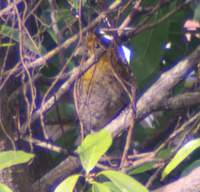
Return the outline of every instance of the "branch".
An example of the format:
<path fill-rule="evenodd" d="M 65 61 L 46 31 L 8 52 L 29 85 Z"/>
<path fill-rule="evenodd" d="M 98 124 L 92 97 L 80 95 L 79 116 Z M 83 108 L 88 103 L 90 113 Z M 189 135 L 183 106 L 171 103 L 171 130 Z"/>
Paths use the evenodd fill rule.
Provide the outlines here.
<path fill-rule="evenodd" d="M 62 49 L 66 49 L 68 48 L 74 43 L 78 40 L 80 34 L 78 33 L 69 38 L 65 41 L 59 46 L 58 46 L 44 55 L 35 60 L 27 65 L 27 69 L 39 67 L 46 64 L 47 60 L 51 59 L 54 56 L 59 53 Z M 106 18 L 107 14 L 108 14 L 113 11 L 119 6 L 120 6 L 121 2 L 122 1 L 114 1 L 108 8 L 106 11 L 104 11 L 87 26 L 88 27 L 83 28 L 82 33 L 83 34 L 87 32 L 89 30 L 93 28 L 104 19 Z M 23 70 L 23 68 L 18 68 L 18 69 L 13 72 L 15 73 L 19 71 L 19 70 Z M 6 71 L 8 72 L 4 73 L 4 77 L 5 76 L 11 71 Z"/>
<path fill-rule="evenodd" d="M 200 91 L 193 91 L 195 92 L 191 92 L 185 93 L 175 96 L 169 98 L 165 101 L 161 103 L 161 105 L 156 108 L 156 112 L 158 110 L 174 110 L 186 108 L 194 106 L 200 105 Z M 66 132 L 70 130 L 74 129 L 74 124 L 73 124 L 69 122 L 63 122 L 64 125 L 62 130 L 60 129 L 60 125 L 54 125 L 50 123 L 50 125 L 46 125 L 45 128 L 49 137 L 50 138 L 54 141 L 55 141 L 60 138 L 63 134 L 63 132 Z M 159 131 L 158 134 L 160 134 Z M 26 140 L 26 137 L 25 138 Z"/>
<path fill-rule="evenodd" d="M 78 158 L 70 156 L 65 160 L 60 163 L 60 164 L 50 171 L 40 179 L 33 184 L 33 191 L 36 192 L 40 192 L 47 191 L 52 184 L 65 173 L 69 174 L 76 169 L 80 167 L 80 162 Z M 200 192 L 200 168 L 198 168 L 193 170 L 190 174 L 186 176 L 181 178 L 174 182 L 152 191 L 153 192 L 187 192 Z"/>
<path fill-rule="evenodd" d="M 174 182 L 157 189 L 152 191 L 153 192 L 200 192 L 200 167 L 195 169 L 190 173 L 190 174 L 184 177 L 183 177 L 178 180 Z"/>
<path fill-rule="evenodd" d="M 166 101 L 161 104 L 160 107 L 157 108 L 160 110 L 174 110 L 188 107 L 192 106 L 196 106 L 200 104 L 200 91 L 196 91 L 194 92 L 190 92 L 181 94 L 170 98 Z"/>
<path fill-rule="evenodd" d="M 141 8 L 140 6 L 142 2 L 143 1 L 140 0 L 136 1 L 135 5 L 132 10 L 131 12 L 125 19 L 119 27 L 118 30 L 118 36 L 120 36 L 124 33 L 124 29 L 133 21 L 133 19 L 137 13 L 138 13 Z"/>
<path fill-rule="evenodd" d="M 98 58 L 103 54 L 104 50 L 102 49 L 101 49 L 96 52 L 96 55 L 93 56 L 88 59 L 85 66 L 83 67 L 75 67 L 72 71 L 68 80 L 63 83 L 56 93 L 47 100 L 36 112 L 34 112 L 30 121 L 31 122 L 25 122 L 21 127 L 20 131 L 22 135 L 24 135 L 28 126 L 28 123 L 32 123 L 39 118 L 41 114 L 46 112 L 51 109 L 58 100 L 68 91 L 69 91 L 76 79 L 77 79 L 84 73 L 94 64 L 96 63 L 97 58 Z"/>
<path fill-rule="evenodd" d="M 163 103 L 168 96 L 172 88 L 177 85 L 194 66 L 197 65 L 200 59 L 200 45 L 193 53 L 181 61 L 175 66 L 171 69 L 161 75 L 159 79 L 151 86 L 137 102 L 137 119 L 143 118 Z M 76 79 L 77 79 L 81 76 L 80 72 L 83 73 L 89 69 L 95 62 L 95 59 L 99 57 L 104 51 L 100 49 L 95 57 L 91 57 L 87 62 L 87 68 L 81 69 L 77 67 L 73 69 L 69 78 L 65 83 L 63 83 L 56 93 L 47 100 L 42 107 L 37 110 L 32 116 L 31 123 L 38 119 L 41 113 L 45 113 L 63 96 L 71 87 Z M 122 111 L 118 117 L 117 117 L 110 123 L 106 127 L 114 136 L 116 135 L 128 127 L 131 119 L 131 112 L 128 106 L 126 109 Z M 27 121 L 22 126 L 22 133 L 25 133 L 27 126 Z"/>
<path fill-rule="evenodd" d="M 197 64 L 200 59 L 200 45 L 193 53 L 181 61 L 175 66 L 166 72 L 162 74 L 158 80 L 147 90 L 137 103 L 137 109 L 138 111 L 137 118 L 140 119 L 142 118 L 158 106 L 160 106 L 162 102 L 166 99 L 171 89 L 180 82 L 189 71 Z M 42 177 L 40 181 L 41 187 L 43 189 L 47 189 L 58 177 L 62 176 L 64 172 L 62 167 L 67 168 L 69 166 L 68 162 L 71 162 L 70 168 L 70 172 L 80 166 L 80 163 L 77 158 L 73 157 L 74 158 L 70 157 L 65 160 L 43 177 Z M 131 112 L 128 107 L 122 111 L 120 115 L 105 127 L 106 128 L 113 133 L 114 136 L 129 126 L 129 119 L 131 119 Z M 35 191 L 39 191 L 39 189 L 35 187 L 38 186 L 39 180 L 34 185 Z M 40 190 L 45 191 L 47 190 Z M 75 69 L 78 70 L 78 68 Z"/>
<path fill-rule="evenodd" d="M 58 165 L 50 171 L 40 179 L 34 183 L 32 187 L 34 192 L 41 192 L 48 191 L 49 187 L 64 174 L 70 174 L 76 169 L 80 166 L 80 162 L 78 158 L 77 157 L 69 156 L 68 158 L 63 161 Z"/>
<path fill-rule="evenodd" d="M 161 18 L 158 20 L 152 23 L 153 22 L 147 23 L 150 17 L 150 16 L 145 18 L 144 20 L 131 30 L 125 34 L 124 34 L 122 38 L 125 39 L 127 39 L 141 33 L 142 32 L 152 28 L 159 24 L 163 22 L 170 17 L 176 13 L 177 13 L 177 11 L 181 9 L 185 6 L 192 2 L 194 0 L 187 0 L 189 1 L 184 1 L 184 2 L 180 4 L 176 7 Z M 157 11 L 160 7 L 161 5 L 159 4 L 158 3 L 152 11 L 151 14 L 152 14 Z M 169 2 L 167 1 L 164 4 Z"/>
<path fill-rule="evenodd" d="M 21 2 L 23 1 L 21 0 L 16 0 L 16 1 L 11 3 L 5 8 L 0 11 L 0 17 L 1 17 L 6 14 L 12 9 L 15 7 L 13 6 L 15 6 Z"/>
<path fill-rule="evenodd" d="M 148 115 L 151 111 L 156 110 L 158 106 L 159 106 L 166 100 L 169 95 L 171 90 L 182 80 L 183 80 L 186 74 L 196 65 L 197 65 L 200 59 L 200 46 L 196 48 L 196 49 L 193 53 L 178 63 L 172 68 L 166 72 L 162 74 L 161 75 L 158 79 L 142 96 L 138 101 L 137 104 L 137 119 L 139 120 L 143 118 Z M 121 114 L 105 127 L 107 129 L 115 136 L 128 127 L 131 119 L 131 111 L 129 107 L 128 107 L 120 113 Z"/>

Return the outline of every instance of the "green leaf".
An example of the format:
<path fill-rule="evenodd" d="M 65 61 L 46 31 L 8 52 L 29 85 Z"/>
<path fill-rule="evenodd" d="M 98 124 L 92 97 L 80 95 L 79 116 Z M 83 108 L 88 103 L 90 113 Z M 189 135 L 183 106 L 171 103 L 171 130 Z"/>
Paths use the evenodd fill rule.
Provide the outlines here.
<path fill-rule="evenodd" d="M 77 0 L 68 0 L 70 1 L 72 6 L 76 9 L 78 10 L 79 6 L 79 1 Z M 88 0 L 83 0 L 82 3 L 83 8 L 84 7 L 87 1 Z"/>
<path fill-rule="evenodd" d="M 4 184 L 0 183 L 0 192 L 12 192 L 12 191 L 9 187 Z"/>
<path fill-rule="evenodd" d="M 91 134 L 87 136 L 86 137 L 82 143 L 78 148 L 76 151 L 79 154 L 82 165 L 86 172 L 87 173 L 88 173 L 94 168 L 96 164 L 99 160 L 106 152 L 108 150 L 112 143 L 112 137 L 110 133 L 105 129 L 102 129 L 102 130 L 93 134 Z"/>
<path fill-rule="evenodd" d="M 34 157 L 34 154 L 23 152 L 25 151 L 5 151 L 0 153 L 0 170 L 6 168 L 7 168 L 14 165 L 28 162 L 30 160 Z"/>
<path fill-rule="evenodd" d="M 172 151 L 172 149 L 171 148 L 167 148 L 162 150 L 157 154 L 157 156 L 155 157 L 165 159 L 169 157 Z"/>
<path fill-rule="evenodd" d="M 111 192 L 108 187 L 104 184 L 103 183 L 93 182 L 92 185 L 92 192 Z"/>
<path fill-rule="evenodd" d="M 14 41 L 19 42 L 19 31 L 9 26 L 5 25 L 0 25 L 0 34 L 2 34 L 4 36 L 14 40 Z M 39 49 L 39 53 L 38 50 L 33 43 L 28 37 L 29 36 L 24 36 L 24 46 L 28 49 L 32 51 L 37 54 L 40 54 L 40 50 Z M 44 54 L 45 50 L 43 46 L 41 49 Z M 36 42 L 37 46 L 39 45 Z M 40 47 L 38 48 L 40 49 Z"/>
<path fill-rule="evenodd" d="M 133 178 L 127 175 L 120 172 L 109 170 L 105 171 L 103 171 L 99 173 L 99 175 L 103 175 L 112 181 L 115 186 L 121 191 L 126 192 L 148 192 L 148 189 L 143 186 L 143 185 Z"/>
<path fill-rule="evenodd" d="M 103 184 L 107 186 L 111 192 L 121 192 L 113 183 L 109 181 L 110 182 L 103 182 Z"/>
<path fill-rule="evenodd" d="M 162 173 L 161 178 L 161 180 L 165 179 L 182 161 L 186 158 L 195 150 L 200 147 L 200 138 L 198 139 L 196 139 L 191 141 L 186 144 L 178 151 L 174 157 L 165 168 Z"/>
<path fill-rule="evenodd" d="M 10 47 L 16 45 L 13 43 L 0 43 L 0 47 Z"/>
<path fill-rule="evenodd" d="M 75 9 L 79 9 L 78 8 L 79 5 L 78 0 L 73 0 L 72 3 L 72 4 Z"/>
<path fill-rule="evenodd" d="M 78 179 L 79 179 L 80 175 L 76 174 L 78 175 L 73 175 L 69 177 L 60 183 L 56 188 L 54 192 L 66 192 L 64 191 L 69 192 L 73 192 L 73 190 L 76 184 Z"/>
<path fill-rule="evenodd" d="M 11 26 L 4 25 L 0 25 L 0 34 L 1 34 L 6 37 L 8 37 L 16 41 L 19 41 L 19 33 L 16 29 L 9 27 Z"/>
<path fill-rule="evenodd" d="M 148 162 L 146 163 L 141 166 L 134 169 L 129 172 L 130 175 L 133 175 L 140 174 L 147 171 L 154 169 L 154 166 L 155 162 Z"/>

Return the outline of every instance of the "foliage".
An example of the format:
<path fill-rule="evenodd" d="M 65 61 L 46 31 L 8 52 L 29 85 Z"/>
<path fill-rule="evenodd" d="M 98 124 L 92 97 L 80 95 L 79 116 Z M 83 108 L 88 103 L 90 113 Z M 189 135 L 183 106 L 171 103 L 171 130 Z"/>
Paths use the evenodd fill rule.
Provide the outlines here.
<path fill-rule="evenodd" d="M 25 163 L 31 160 L 34 156 L 33 154 L 27 153 L 23 151 L 3 151 L 5 152 L 0 152 L 0 170 L 11 167 L 12 166 L 20 164 Z M 0 191 L 3 192 L 12 192 L 12 190 L 8 187 L 5 185 L 1 183 L 0 184 Z"/>
<path fill-rule="evenodd" d="M 165 168 L 162 173 L 161 179 L 163 180 L 164 179 L 169 175 L 171 171 L 172 171 L 186 158 L 195 150 L 200 147 L 200 139 L 194 139 L 196 140 L 192 140 L 183 146 L 176 154 Z"/>
<path fill-rule="evenodd" d="M 0 191 L 3 192 L 12 192 L 12 190 L 8 187 L 5 185 L 1 183 L 0 184 Z"/>
<path fill-rule="evenodd" d="M 16 8 L 7 1 L 0 3 L 0 114 L 4 114 L 4 103 L 10 113 L 0 117 L 1 122 L 13 122 L 9 129 L 9 123 L 0 124 L 0 139 L 6 137 L 1 131 L 8 133 L 17 140 L 15 145 L 25 151 L 6 151 L 0 152 L 0 170 L 19 164 L 26 163 L 36 155 L 38 170 L 31 170 L 36 178 L 41 177 L 53 167 L 71 155 L 80 159 L 81 168 L 58 175 L 58 180 L 64 176 L 69 176 L 56 186 L 55 192 L 67 191 L 100 192 L 133 192 L 146 191 L 163 186 L 163 179 L 165 184 L 184 176 L 199 166 L 200 126 L 200 103 L 195 95 L 199 94 L 200 86 L 199 80 L 200 74 L 200 65 L 194 65 L 168 90 L 162 85 L 172 81 L 176 78 L 172 75 L 166 82 L 160 81 L 156 88 L 159 101 L 155 107 L 153 104 L 155 99 L 150 96 L 156 93 L 147 94 L 157 81 L 165 77 L 165 72 L 169 72 L 179 62 L 194 52 L 200 41 L 200 0 L 194 0 L 182 1 L 178 0 L 170 1 L 150 0 L 134 1 L 110 0 L 106 1 L 100 0 L 67 0 L 36 1 L 29 0 L 27 5 L 25 1 L 18 2 Z M 137 82 L 137 110 L 137 117 L 134 129 L 134 135 L 127 157 L 127 163 L 124 167 L 120 165 L 125 143 L 125 132 L 118 135 L 111 135 L 108 128 L 87 135 L 78 147 L 76 137 L 81 136 L 74 103 L 72 99 L 74 81 L 81 76 L 77 71 L 78 64 L 89 59 L 83 46 L 88 32 L 96 33 L 100 28 L 108 36 L 114 38 L 112 46 L 125 46 L 134 52 L 134 59 L 129 63 Z M 42 158 L 44 154 L 48 153 L 48 159 L 53 160 L 47 168 L 42 170 L 48 162 Z M 10 192 L 12 190 L 0 183 L 0 191 Z M 107 47 L 102 45 L 99 47 L 95 47 L 93 51 L 100 49 L 106 51 Z M 124 122 L 118 122 L 120 131 L 124 128 L 126 117 Z M 146 102 L 141 104 L 141 99 L 147 95 Z M 120 109 L 114 117 L 108 123 L 115 119 L 122 109 Z M 24 153 L 30 148 L 34 154 Z M 159 97 L 163 91 L 167 94 L 163 97 Z M 88 93 L 89 97 L 92 93 L 89 88 Z M 122 36 L 119 30 L 122 26 Z M 83 48 L 83 58 L 80 53 Z M 56 150 L 59 144 L 61 150 Z M 179 75 L 179 68 L 175 73 Z M 147 183 L 147 187 L 144 187 L 143 183 Z M 194 62 L 191 58 L 188 62 Z M 124 83 L 129 85 L 129 81 Z M 47 148 L 51 153 L 47 152 Z"/>
<path fill-rule="evenodd" d="M 110 170 L 106 170 L 108 171 L 104 171 L 100 173 L 99 174 L 99 175 L 103 175 L 105 176 L 112 181 L 112 182 L 118 189 L 118 190 L 122 191 L 131 192 L 147 192 L 148 190 L 142 185 L 137 181 L 129 176 L 119 172 Z"/>
<path fill-rule="evenodd" d="M 73 175 L 69 177 L 60 183 L 55 190 L 55 192 L 60 192 L 68 190 L 66 191 L 70 192 L 73 192 L 73 190 L 77 181 L 79 177 L 79 175 Z"/>
<path fill-rule="evenodd" d="M 92 170 L 103 154 L 108 150 L 112 143 L 112 138 L 110 134 L 107 130 L 103 129 L 97 133 L 93 134 L 87 136 L 79 147 L 78 146 L 77 153 L 79 154 L 84 170 L 85 168 L 86 173 L 88 173 Z"/>
<path fill-rule="evenodd" d="M 100 172 L 95 174 L 98 179 L 101 175 L 106 177 L 111 181 L 109 185 L 103 182 L 94 181 L 91 171 L 100 159 L 106 152 L 110 146 L 112 141 L 112 138 L 110 134 L 107 130 L 103 129 L 102 130 L 86 137 L 78 148 L 77 151 L 81 160 L 83 168 L 85 169 L 86 175 L 85 173 L 85 178 L 88 183 L 92 184 L 92 191 L 95 192 L 112 192 L 113 188 L 115 188 L 119 191 L 128 192 L 146 192 L 148 191 L 144 186 L 134 179 L 129 176 L 118 171 L 109 170 Z M 60 192 L 66 190 L 70 192 L 72 192 L 78 179 L 81 175 L 72 175 L 63 181 L 56 187 L 55 192 Z"/>

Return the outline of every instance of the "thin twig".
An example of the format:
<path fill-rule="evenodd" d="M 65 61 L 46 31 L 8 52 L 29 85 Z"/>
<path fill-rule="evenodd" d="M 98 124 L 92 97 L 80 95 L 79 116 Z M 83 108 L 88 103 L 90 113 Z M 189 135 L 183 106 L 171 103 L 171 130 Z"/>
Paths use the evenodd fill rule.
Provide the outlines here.
<path fill-rule="evenodd" d="M 6 14 L 12 9 L 15 7 L 13 6 L 15 6 L 21 2 L 23 1 L 21 0 L 16 0 L 16 1 L 11 3 L 5 8 L 0 11 L 0 17 L 1 17 Z"/>
<path fill-rule="evenodd" d="M 57 153 L 62 153 L 66 155 L 70 154 L 69 153 L 68 150 L 63 148 L 59 146 L 57 146 L 54 144 L 39 140 L 39 139 L 32 138 L 28 137 L 25 137 L 22 139 L 32 145 L 33 144 L 42 148 L 44 148 Z"/>
<path fill-rule="evenodd" d="M 136 35 L 141 33 L 142 32 L 152 28 L 163 22 L 167 19 L 173 15 L 179 10 L 181 9 L 188 4 L 192 2 L 192 0 L 187 0 L 189 1 L 184 1 L 184 2 L 180 4 L 175 8 L 171 11 L 169 12 L 157 21 L 152 23 L 149 23 L 145 24 L 148 18 L 145 19 L 145 23 L 144 21 L 141 23 L 137 25 L 139 26 L 134 27 L 132 31 L 131 30 L 126 33 L 126 34 L 122 37 L 126 39 L 128 38 Z M 156 11 L 161 7 L 159 6 L 155 8 L 154 11 Z"/>

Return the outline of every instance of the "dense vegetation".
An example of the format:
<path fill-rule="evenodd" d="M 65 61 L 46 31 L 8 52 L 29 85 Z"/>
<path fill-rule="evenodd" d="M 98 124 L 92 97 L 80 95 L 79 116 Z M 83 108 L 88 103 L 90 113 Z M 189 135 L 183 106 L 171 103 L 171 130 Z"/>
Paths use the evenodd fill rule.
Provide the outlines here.
<path fill-rule="evenodd" d="M 4 192 L 59 191 L 71 191 L 116 192 L 121 191 L 134 192 L 151 191 L 160 192 L 165 190 L 169 192 L 186 191 L 200 191 L 200 158 L 199 154 L 200 142 L 200 26 L 200 0 L 128 0 L 124 1 L 116 0 L 58 0 L 0 0 L 0 7 L 0 171 L 0 191 Z M 81 56 L 77 53 L 84 42 L 88 32 L 93 32 L 99 29 L 114 38 L 113 44 L 125 45 L 132 50 L 134 56 L 130 63 L 130 67 L 135 75 L 137 86 L 136 121 L 125 165 L 120 166 L 121 157 L 123 153 L 131 120 L 132 111 L 130 106 L 126 106 L 117 117 L 110 122 L 104 129 L 87 136 L 80 145 L 80 127 L 73 100 L 73 84 L 80 76 L 80 68 Z M 95 65 L 107 48 L 99 46 L 94 57 L 85 58 L 88 66 Z"/>

